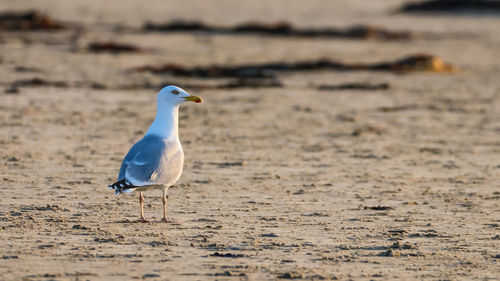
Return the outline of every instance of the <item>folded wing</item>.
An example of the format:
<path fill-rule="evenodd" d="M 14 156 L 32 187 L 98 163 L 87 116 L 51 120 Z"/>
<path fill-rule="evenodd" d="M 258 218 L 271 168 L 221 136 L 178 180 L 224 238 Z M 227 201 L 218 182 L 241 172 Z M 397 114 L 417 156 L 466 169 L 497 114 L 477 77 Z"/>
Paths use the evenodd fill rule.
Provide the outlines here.
<path fill-rule="evenodd" d="M 172 185 L 179 177 L 182 172 L 183 160 L 183 152 L 179 141 L 171 141 L 155 136 L 148 135 L 135 144 L 131 149 L 125 158 L 122 164 L 119 175 L 118 180 L 126 179 L 135 186 L 160 185 Z"/>

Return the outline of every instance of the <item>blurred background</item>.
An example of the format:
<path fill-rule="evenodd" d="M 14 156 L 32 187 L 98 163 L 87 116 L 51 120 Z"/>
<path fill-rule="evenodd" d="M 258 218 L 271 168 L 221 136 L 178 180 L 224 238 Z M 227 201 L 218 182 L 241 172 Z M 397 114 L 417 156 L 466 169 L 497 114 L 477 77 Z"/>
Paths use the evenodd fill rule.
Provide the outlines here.
<path fill-rule="evenodd" d="M 498 5 L 496 1 L 388 1 L 367 2 L 361 1 L 315 1 L 308 3 L 297 1 L 250 2 L 215 1 L 208 4 L 202 1 L 190 1 L 183 3 L 175 1 L 148 2 L 138 1 L 108 1 L 104 3 L 88 1 L 75 2 L 55 1 L 3 1 L 1 9 L 8 12 L 17 11 L 9 21 L 7 13 L 4 22 L 2 35 L 4 54 L 10 58 L 12 64 L 19 63 L 34 67 L 48 64 L 55 65 L 50 71 L 67 82 L 114 88 L 131 88 L 152 85 L 156 87 L 167 78 L 133 73 L 124 74 L 124 70 L 146 66 L 158 67 L 173 64 L 182 67 L 202 66 L 223 64 L 243 66 L 268 62 L 288 62 L 327 59 L 342 63 L 369 63 L 392 62 L 419 54 L 446 60 L 457 65 L 473 65 L 492 66 L 498 57 L 495 49 L 498 18 L 495 13 Z M 204 74 L 176 75 L 174 69 L 158 73 L 199 78 Z M 36 25 L 37 17 L 40 22 L 46 21 L 50 26 Z M 483 53 L 479 56 L 470 56 L 471 53 Z M 326 68 L 318 65 L 311 70 Z M 28 12 L 35 12 L 29 20 Z M 129 54 L 126 58 L 116 54 Z"/>

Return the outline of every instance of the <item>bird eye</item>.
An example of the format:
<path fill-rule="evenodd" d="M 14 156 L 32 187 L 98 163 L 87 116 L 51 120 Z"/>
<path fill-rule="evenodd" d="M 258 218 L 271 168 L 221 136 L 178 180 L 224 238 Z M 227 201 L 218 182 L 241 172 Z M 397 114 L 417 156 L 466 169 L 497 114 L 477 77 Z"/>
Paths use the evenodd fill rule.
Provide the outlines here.
<path fill-rule="evenodd" d="M 171 93 L 175 95 L 178 95 L 179 93 L 179 91 L 177 90 L 172 90 Z"/>

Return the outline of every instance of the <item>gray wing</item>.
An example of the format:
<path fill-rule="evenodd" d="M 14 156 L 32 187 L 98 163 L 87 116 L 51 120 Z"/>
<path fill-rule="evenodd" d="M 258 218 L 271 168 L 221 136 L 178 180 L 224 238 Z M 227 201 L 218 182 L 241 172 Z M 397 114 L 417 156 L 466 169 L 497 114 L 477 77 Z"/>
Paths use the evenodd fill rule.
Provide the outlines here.
<path fill-rule="evenodd" d="M 135 186 L 154 185 L 154 184 L 171 185 L 179 178 L 182 172 L 183 160 L 184 159 L 181 144 L 177 141 L 169 141 L 156 136 L 146 136 L 132 147 L 124 159 L 119 173 L 118 180 L 126 179 Z"/>

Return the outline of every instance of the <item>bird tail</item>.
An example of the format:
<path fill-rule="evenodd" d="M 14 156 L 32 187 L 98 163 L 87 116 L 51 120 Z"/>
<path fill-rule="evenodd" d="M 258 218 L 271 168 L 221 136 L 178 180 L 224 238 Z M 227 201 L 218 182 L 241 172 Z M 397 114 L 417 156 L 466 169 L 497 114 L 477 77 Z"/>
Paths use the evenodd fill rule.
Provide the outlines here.
<path fill-rule="evenodd" d="M 110 188 L 115 190 L 115 194 L 124 193 L 130 193 L 132 192 L 137 188 L 125 179 L 122 179 L 108 186 Z"/>

